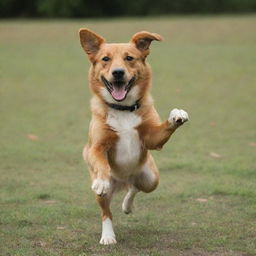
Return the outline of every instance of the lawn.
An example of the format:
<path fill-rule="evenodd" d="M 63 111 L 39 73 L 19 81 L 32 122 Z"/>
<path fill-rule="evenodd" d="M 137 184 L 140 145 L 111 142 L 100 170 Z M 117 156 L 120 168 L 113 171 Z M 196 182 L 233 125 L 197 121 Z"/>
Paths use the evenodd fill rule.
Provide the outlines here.
<path fill-rule="evenodd" d="M 0 22 L 0 132 L 1 136 L 0 159 L 0 218 L 0 256 L 65 255 L 69 256 L 102 255 L 154 255 L 251 256 L 256 254 L 256 123 L 255 106 L 256 84 L 256 15 L 244 16 L 218 16 L 99 20 L 44 20 L 40 21 L 10 20 Z M 99 245 L 101 226 L 99 210 L 90 187 L 90 179 L 82 158 L 82 149 L 87 139 L 88 124 L 90 119 L 89 103 L 90 95 L 87 85 L 87 73 L 89 64 L 80 46 L 77 32 L 80 27 L 89 27 L 113 42 L 128 41 L 133 33 L 143 30 L 160 33 L 166 40 L 152 44 L 149 60 L 153 69 L 153 94 L 156 107 L 163 119 L 167 118 L 170 110 L 176 107 L 188 110 L 190 121 L 180 128 L 160 152 L 153 152 L 161 173 L 161 182 L 157 190 L 149 194 L 140 193 L 136 198 L 134 213 L 128 217 L 121 212 L 121 204 L 124 193 L 117 194 L 112 203 L 118 245 L 108 247 Z"/>

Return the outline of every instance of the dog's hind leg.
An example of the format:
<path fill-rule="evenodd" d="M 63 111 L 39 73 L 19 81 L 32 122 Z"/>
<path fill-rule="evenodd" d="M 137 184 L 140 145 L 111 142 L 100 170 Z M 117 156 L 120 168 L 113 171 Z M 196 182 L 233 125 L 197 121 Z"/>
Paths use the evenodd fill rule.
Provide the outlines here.
<path fill-rule="evenodd" d="M 156 189 L 159 183 L 159 173 L 153 158 L 150 153 L 146 162 L 142 168 L 142 171 L 135 177 L 134 182 L 134 186 L 141 191 L 146 192 L 144 193 L 149 193 Z"/>
<path fill-rule="evenodd" d="M 159 173 L 154 161 L 153 157 L 149 154 L 146 162 L 142 168 L 141 172 L 138 175 L 134 176 L 130 186 L 122 204 L 122 209 L 124 213 L 128 214 L 132 212 L 132 208 L 134 199 L 137 193 L 140 191 L 147 193 L 149 193 L 156 189 L 159 183 Z"/>
<path fill-rule="evenodd" d="M 132 209 L 133 201 L 135 197 L 135 196 L 139 191 L 135 186 L 131 185 L 129 188 L 127 193 L 123 201 L 122 205 L 122 209 L 124 213 L 128 214 L 132 212 Z"/>
<path fill-rule="evenodd" d="M 101 208 L 102 212 L 102 233 L 100 241 L 100 244 L 108 245 L 111 244 L 115 244 L 116 242 L 115 234 L 113 229 L 112 220 L 112 214 L 110 210 L 110 207 L 111 195 L 109 195 L 101 196 L 97 195 L 96 198 Z"/>
<path fill-rule="evenodd" d="M 123 203 L 123 209 L 127 210 L 123 212 L 127 213 L 130 213 L 133 200 L 137 192 L 140 191 L 147 193 L 149 193 L 156 189 L 159 183 L 159 173 L 154 161 L 153 157 L 149 154 L 148 153 L 148 158 L 146 162 L 142 167 L 142 169 L 140 173 L 134 177 L 132 189 L 128 191 Z"/>

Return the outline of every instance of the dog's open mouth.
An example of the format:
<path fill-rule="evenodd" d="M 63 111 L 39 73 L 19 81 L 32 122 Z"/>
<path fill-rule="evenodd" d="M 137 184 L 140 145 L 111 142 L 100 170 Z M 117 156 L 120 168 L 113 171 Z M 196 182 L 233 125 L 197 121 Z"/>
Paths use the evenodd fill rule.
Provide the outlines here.
<path fill-rule="evenodd" d="M 124 100 L 126 97 L 128 93 L 134 84 L 135 80 L 135 77 L 133 77 L 128 83 L 124 83 L 126 82 L 122 80 L 117 80 L 113 82 L 109 82 L 104 76 L 101 76 L 102 80 L 107 89 L 113 98 L 114 100 L 119 101 L 119 102 Z"/>

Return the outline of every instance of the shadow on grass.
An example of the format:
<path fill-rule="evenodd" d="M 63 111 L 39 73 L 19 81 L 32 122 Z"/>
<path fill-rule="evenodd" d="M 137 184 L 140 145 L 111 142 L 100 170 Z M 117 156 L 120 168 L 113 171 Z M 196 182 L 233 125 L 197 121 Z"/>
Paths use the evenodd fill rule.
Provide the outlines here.
<path fill-rule="evenodd" d="M 165 254 L 171 250 L 169 249 L 177 248 L 179 240 L 177 234 L 171 231 L 161 231 L 148 227 L 149 228 L 139 226 L 138 228 L 132 228 L 128 226 L 120 226 L 116 228 L 116 232 L 118 244 L 109 246 L 98 245 L 99 234 L 93 234 L 94 238 L 97 240 L 95 244 L 89 243 L 85 243 L 81 249 L 85 255 L 148 255 L 169 255 Z"/>

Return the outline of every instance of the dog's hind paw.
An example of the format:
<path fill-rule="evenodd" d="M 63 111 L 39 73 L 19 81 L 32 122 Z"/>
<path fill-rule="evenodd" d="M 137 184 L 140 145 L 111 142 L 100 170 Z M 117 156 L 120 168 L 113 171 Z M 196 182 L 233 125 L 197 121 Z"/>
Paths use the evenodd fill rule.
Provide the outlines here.
<path fill-rule="evenodd" d="M 93 191 L 95 191 L 96 194 L 102 196 L 106 195 L 110 190 L 110 182 L 108 180 L 98 179 L 98 178 L 94 180 L 92 184 L 92 187 L 91 187 Z"/>
<path fill-rule="evenodd" d="M 110 235 L 106 235 L 101 237 L 100 244 L 107 245 L 114 244 L 118 243 L 117 242 L 115 238 L 115 236 Z"/>
<path fill-rule="evenodd" d="M 125 214 L 129 214 L 132 213 L 132 206 L 128 204 L 126 203 L 128 202 L 123 202 L 122 206 L 122 210 Z"/>
<path fill-rule="evenodd" d="M 173 109 L 170 113 L 168 120 L 171 125 L 175 127 L 177 127 L 181 125 L 187 121 L 189 120 L 189 118 L 187 112 L 181 109 Z"/>
<path fill-rule="evenodd" d="M 112 224 L 112 220 L 111 219 L 107 217 L 102 223 L 102 235 L 100 240 L 100 244 L 106 245 L 115 244 L 116 242 L 115 234 L 113 228 Z"/>

